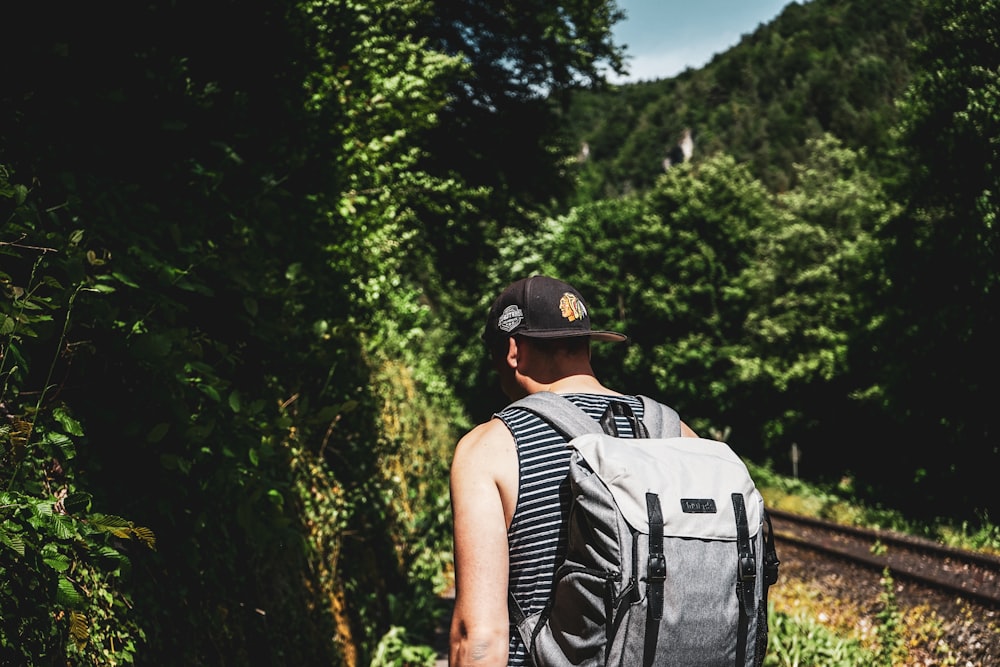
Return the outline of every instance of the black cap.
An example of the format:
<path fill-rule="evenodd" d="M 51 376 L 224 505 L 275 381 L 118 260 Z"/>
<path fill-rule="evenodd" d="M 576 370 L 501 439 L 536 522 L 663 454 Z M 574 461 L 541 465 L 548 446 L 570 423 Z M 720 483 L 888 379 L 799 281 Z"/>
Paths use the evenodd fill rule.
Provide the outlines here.
<path fill-rule="evenodd" d="M 508 337 L 517 335 L 526 337 L 548 339 L 587 336 L 594 340 L 613 342 L 627 341 L 627 336 L 611 331 L 593 330 L 585 301 L 577 290 L 563 281 L 545 276 L 537 275 L 511 283 L 495 300 L 490 310 L 483 336 L 484 341 L 491 349 Z"/>

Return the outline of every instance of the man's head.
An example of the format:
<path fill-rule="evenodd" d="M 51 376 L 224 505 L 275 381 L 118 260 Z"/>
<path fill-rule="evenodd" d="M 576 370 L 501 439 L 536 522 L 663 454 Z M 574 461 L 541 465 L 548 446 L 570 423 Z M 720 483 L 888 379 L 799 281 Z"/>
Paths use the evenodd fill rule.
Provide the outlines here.
<path fill-rule="evenodd" d="M 492 304 L 482 338 L 491 354 L 503 353 L 507 346 L 508 339 L 515 336 L 539 341 L 580 338 L 616 342 L 628 340 L 625 335 L 609 331 L 593 330 L 587 306 L 581 294 L 569 284 L 557 279 L 538 275 L 516 281 L 505 288 Z"/>

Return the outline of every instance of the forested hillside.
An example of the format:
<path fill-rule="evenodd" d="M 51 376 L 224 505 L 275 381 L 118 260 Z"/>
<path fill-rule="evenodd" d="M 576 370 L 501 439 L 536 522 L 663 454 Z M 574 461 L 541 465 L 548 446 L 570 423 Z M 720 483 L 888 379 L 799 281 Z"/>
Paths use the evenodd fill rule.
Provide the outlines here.
<path fill-rule="evenodd" d="M 612 93 L 584 91 L 575 94 L 564 124 L 568 137 L 589 148 L 588 161 L 582 172 L 582 195 L 600 199 L 632 190 L 647 190 L 663 172 L 665 159 L 677 164 L 684 158 L 678 144 L 686 131 L 690 131 L 696 156 L 725 152 L 751 167 L 755 175 L 774 193 L 794 187 L 794 163 L 805 160 L 808 140 L 827 132 L 839 138 L 848 148 L 868 151 L 866 169 L 887 178 L 894 167 L 885 154 L 892 148 L 891 131 L 900 118 L 895 103 L 910 83 L 916 64 L 914 46 L 932 28 L 921 4 L 908 0 L 888 0 L 876 3 L 856 1 L 790 3 L 772 23 L 761 26 L 699 70 L 688 70 L 676 77 L 621 86 Z"/>
<path fill-rule="evenodd" d="M 676 406 L 699 431 L 729 439 L 742 455 L 785 470 L 793 442 L 803 451 L 800 474 L 911 513 L 976 522 L 993 510 L 992 481 L 1000 456 L 990 410 L 997 366 L 1000 58 L 1000 3 L 994 0 L 860 2 L 819 0 L 794 5 L 704 68 L 666 80 L 610 87 L 599 72 L 623 66 L 609 29 L 622 15 L 613 2 L 351 2 L 147 0 L 113 8 L 26 3 L 6 18 L 0 115 L 0 664 L 272 665 L 393 663 L 392 652 L 433 630 L 435 593 L 448 579 L 449 536 L 447 469 L 455 438 L 503 404 L 478 343 L 484 311 L 498 287 L 529 272 L 548 271 L 577 284 L 592 300 L 595 322 L 633 336 L 627 346 L 594 346 L 595 365 L 606 384 L 653 394 Z M 688 160 L 674 148 L 686 128 L 694 143 Z"/>

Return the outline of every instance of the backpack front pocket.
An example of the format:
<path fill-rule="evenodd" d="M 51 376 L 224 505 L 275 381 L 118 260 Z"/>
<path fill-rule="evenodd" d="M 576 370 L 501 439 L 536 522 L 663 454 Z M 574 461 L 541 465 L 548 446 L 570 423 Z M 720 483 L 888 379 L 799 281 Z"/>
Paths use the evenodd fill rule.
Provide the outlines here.
<path fill-rule="evenodd" d="M 555 665 L 604 665 L 608 634 L 612 625 L 608 620 L 614 618 L 614 607 L 617 599 L 622 577 L 620 572 L 597 571 L 585 568 L 564 566 L 558 570 L 552 599 L 549 606 L 541 613 L 528 644 L 536 664 Z M 553 606 L 562 610 L 573 610 L 573 613 L 549 614 Z"/>

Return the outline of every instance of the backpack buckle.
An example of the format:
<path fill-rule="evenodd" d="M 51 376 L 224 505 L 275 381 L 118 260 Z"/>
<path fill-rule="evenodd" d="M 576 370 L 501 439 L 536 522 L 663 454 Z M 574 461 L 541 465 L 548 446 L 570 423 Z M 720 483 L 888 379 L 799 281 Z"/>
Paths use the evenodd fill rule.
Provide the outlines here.
<path fill-rule="evenodd" d="M 764 570 L 765 576 L 765 580 L 768 585 L 772 585 L 777 582 L 779 569 L 779 562 L 776 556 L 769 554 L 765 559 L 765 565 Z"/>
<path fill-rule="evenodd" d="M 744 582 L 749 582 L 754 580 L 756 575 L 756 565 L 754 557 L 752 555 L 748 556 L 740 556 L 740 580 Z"/>
<path fill-rule="evenodd" d="M 664 554 L 654 553 L 650 553 L 648 561 L 648 571 L 647 578 L 650 583 L 661 583 L 666 581 L 666 560 Z"/>

